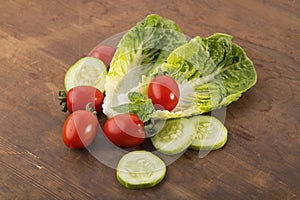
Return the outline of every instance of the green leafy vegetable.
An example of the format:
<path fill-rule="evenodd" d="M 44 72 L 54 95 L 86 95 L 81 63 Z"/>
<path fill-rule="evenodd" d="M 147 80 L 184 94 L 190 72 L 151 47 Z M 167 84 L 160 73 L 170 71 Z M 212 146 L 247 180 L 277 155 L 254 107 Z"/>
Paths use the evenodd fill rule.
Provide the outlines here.
<path fill-rule="evenodd" d="M 129 113 L 138 115 L 139 119 L 144 122 L 146 122 L 150 120 L 151 115 L 154 111 L 155 109 L 150 99 L 149 99 L 140 93 L 136 92 L 129 92 L 128 94 L 128 98 L 131 102 L 126 104 L 122 104 L 115 107 L 113 107 L 111 108 L 119 113 Z"/>
<path fill-rule="evenodd" d="M 202 38 L 198 36 L 193 39 L 188 43 L 174 50 L 169 56 L 166 63 L 162 65 L 160 70 L 165 71 L 176 80 L 180 87 L 181 97 L 177 107 L 171 112 L 167 111 L 155 111 L 152 115 L 153 118 L 175 118 L 201 114 L 225 106 L 238 99 L 242 94 L 256 83 L 257 76 L 253 64 L 241 47 L 232 42 L 232 36 L 218 33 L 206 38 Z M 157 73 L 155 71 L 151 73 Z"/>
<path fill-rule="evenodd" d="M 128 95 L 128 100 L 129 98 L 130 102 L 135 103 L 143 103 L 147 101 L 147 97 L 140 93 L 136 92 L 129 92 Z"/>
<path fill-rule="evenodd" d="M 174 22 L 168 19 L 153 14 L 148 16 L 125 34 L 118 44 L 117 50 L 110 65 L 110 69 L 107 75 L 105 87 L 106 97 L 104 101 L 103 110 L 108 117 L 112 117 L 116 113 L 110 108 L 121 104 L 128 103 L 127 93 L 131 91 L 135 91 L 139 83 L 142 82 L 142 75 L 148 74 L 152 68 L 158 66 L 163 63 L 171 52 L 176 48 L 186 43 L 185 36 Z"/>
<path fill-rule="evenodd" d="M 127 111 L 137 114 L 145 120 L 152 119 L 164 119 L 185 117 L 189 116 L 202 114 L 229 104 L 239 99 L 241 95 L 256 83 L 257 76 L 253 64 L 241 47 L 232 42 L 232 36 L 225 34 L 217 33 L 207 38 L 195 37 L 187 43 L 185 37 L 174 22 L 156 15 L 149 15 L 147 18 L 140 22 L 128 32 L 121 40 L 115 55 L 112 61 L 110 70 L 106 78 L 105 91 L 106 89 L 106 96 L 103 107 L 104 113 L 109 117 Z M 180 99 L 175 109 L 171 111 L 161 110 L 153 110 L 150 107 L 150 102 L 147 97 L 147 88 L 152 78 L 161 73 L 165 73 L 174 78 L 179 86 L 180 92 Z"/>

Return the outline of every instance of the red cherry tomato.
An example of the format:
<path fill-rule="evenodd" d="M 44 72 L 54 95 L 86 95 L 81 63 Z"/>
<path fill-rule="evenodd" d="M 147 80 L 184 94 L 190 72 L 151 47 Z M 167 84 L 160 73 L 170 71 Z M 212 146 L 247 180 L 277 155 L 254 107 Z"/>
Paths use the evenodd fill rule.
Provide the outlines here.
<path fill-rule="evenodd" d="M 89 55 L 89 56 L 99 58 L 109 69 L 110 63 L 115 53 L 116 49 L 113 47 L 105 45 L 103 45 L 95 47 Z"/>
<path fill-rule="evenodd" d="M 140 145 L 145 139 L 146 136 L 143 127 L 144 127 L 144 123 L 139 119 L 137 115 L 133 114 L 121 114 L 108 119 L 105 123 L 103 129 L 103 131 L 106 137 L 114 144 L 120 147 L 132 147 Z"/>
<path fill-rule="evenodd" d="M 149 85 L 148 90 L 148 97 L 151 99 L 154 106 L 157 110 L 166 110 L 171 111 L 175 108 L 178 103 L 180 95 L 180 92 L 177 84 L 175 80 L 169 76 L 163 75 L 162 76 L 158 76 L 153 79 L 152 80 Z"/>
<path fill-rule="evenodd" d="M 81 149 L 86 147 L 91 144 L 95 137 L 98 131 L 99 125 L 98 121 L 96 116 L 90 112 L 85 110 L 78 110 L 69 115 L 64 124 L 62 132 L 62 137 L 64 144 L 70 148 Z"/>
<path fill-rule="evenodd" d="M 68 111 L 72 113 L 73 112 L 77 110 L 86 110 L 86 105 L 89 104 L 89 107 L 98 112 L 102 110 L 102 105 L 104 97 L 103 93 L 101 91 L 94 87 L 90 86 L 78 86 L 71 89 L 65 95 L 65 92 L 61 91 L 60 94 L 61 105 L 63 101 L 64 102 L 66 103 L 66 107 Z M 63 110 L 66 111 L 66 109 Z"/>

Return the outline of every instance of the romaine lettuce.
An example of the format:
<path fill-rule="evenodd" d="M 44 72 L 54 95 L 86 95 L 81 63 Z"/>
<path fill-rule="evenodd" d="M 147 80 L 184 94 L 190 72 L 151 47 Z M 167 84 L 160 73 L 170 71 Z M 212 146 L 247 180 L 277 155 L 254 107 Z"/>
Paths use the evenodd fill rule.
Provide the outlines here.
<path fill-rule="evenodd" d="M 179 85 L 181 93 L 181 97 L 177 107 L 172 112 L 166 111 L 154 111 L 151 118 L 174 118 L 200 114 L 225 106 L 238 99 L 242 94 L 256 83 L 257 76 L 253 64 L 241 47 L 232 42 L 232 36 L 225 34 L 218 33 L 206 38 L 202 38 L 198 36 L 193 39 L 188 43 L 174 50 L 167 58 L 167 62 L 162 65 L 160 70 L 166 72 L 176 80 Z M 157 73 L 155 71 L 151 73 Z"/>
<path fill-rule="evenodd" d="M 137 114 L 142 118 L 144 122 L 150 119 L 164 119 L 185 117 L 205 113 L 229 104 L 234 101 L 238 100 L 242 94 L 256 83 L 257 76 L 253 64 L 241 47 L 232 42 L 232 36 L 225 34 L 217 33 L 207 38 L 202 38 L 198 36 L 192 39 L 187 43 L 184 35 L 173 21 L 154 15 L 149 15 L 147 18 L 140 22 L 128 32 L 121 40 L 111 64 L 110 70 L 107 76 L 105 85 L 106 95 L 103 108 L 106 115 L 110 117 L 123 112 L 129 112 Z M 147 88 L 152 78 L 162 73 L 167 74 L 175 79 L 178 84 L 180 91 L 180 96 L 179 103 L 173 111 L 159 110 L 155 110 L 147 97 Z"/>
<path fill-rule="evenodd" d="M 136 90 L 136 88 L 142 80 L 142 75 L 149 74 L 152 68 L 162 64 L 173 50 L 187 42 L 185 36 L 174 22 L 168 19 L 167 19 L 154 14 L 148 16 L 125 34 L 118 44 L 117 50 L 110 65 L 110 69 L 107 75 L 105 87 L 106 95 L 103 106 L 103 112 L 109 117 L 111 117 L 118 113 L 111 109 L 113 107 L 128 102 L 127 93 Z"/>

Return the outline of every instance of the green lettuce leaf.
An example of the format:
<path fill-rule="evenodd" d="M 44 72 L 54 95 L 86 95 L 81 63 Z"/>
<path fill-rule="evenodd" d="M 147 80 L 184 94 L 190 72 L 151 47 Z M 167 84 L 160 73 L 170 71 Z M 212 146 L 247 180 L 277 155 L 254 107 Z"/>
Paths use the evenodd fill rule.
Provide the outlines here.
<path fill-rule="evenodd" d="M 202 38 L 198 36 L 194 38 L 188 43 L 174 50 L 167 58 L 167 62 L 163 64 L 159 70 L 166 72 L 176 80 L 179 85 L 181 98 L 177 106 L 172 112 L 166 111 L 156 111 L 152 114 L 151 118 L 161 118 L 165 119 L 182 117 L 200 114 L 225 106 L 239 99 L 242 94 L 256 83 L 257 77 L 253 64 L 241 47 L 232 42 L 232 36 L 224 34 L 218 33 L 206 38 Z M 154 70 L 152 74 L 157 73 Z"/>
<path fill-rule="evenodd" d="M 174 22 L 168 19 L 167 19 L 154 14 L 148 16 L 127 32 L 120 41 L 118 45 L 117 50 L 110 65 L 110 69 L 106 77 L 106 82 L 105 87 L 106 95 L 103 106 L 103 111 L 109 118 L 117 114 L 112 108 L 118 105 L 128 103 L 129 101 L 127 94 L 128 92 L 141 90 L 144 88 L 139 85 L 142 81 L 142 75 L 147 75 L 155 68 L 162 64 L 173 50 L 187 42 L 185 36 Z"/>

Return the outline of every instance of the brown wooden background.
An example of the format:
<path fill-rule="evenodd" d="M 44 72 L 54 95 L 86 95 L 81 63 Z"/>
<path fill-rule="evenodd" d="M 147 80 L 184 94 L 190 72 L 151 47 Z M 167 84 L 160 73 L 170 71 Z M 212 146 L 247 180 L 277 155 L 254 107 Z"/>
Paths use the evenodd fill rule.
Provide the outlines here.
<path fill-rule="evenodd" d="M 0 71 L 1 75 L 0 116 L 0 199 L 162 199 L 300 199 L 300 125 L 300 52 L 299 48 L 300 34 L 300 4 L 298 0 L 230 0 L 226 1 L 210 0 L 191 0 L 157 1 L 122 0 L 118 1 L 60 0 L 20 0 L 10 1 L 0 0 Z M 254 63 L 258 74 L 258 82 L 252 89 L 245 93 L 239 101 L 232 104 L 227 108 L 226 122 L 229 132 L 228 144 L 221 150 L 212 152 L 201 160 L 196 151 L 188 151 L 178 160 L 167 168 L 167 175 L 161 184 L 151 189 L 134 191 L 126 189 L 117 182 L 114 170 L 98 161 L 87 151 L 69 150 L 61 141 L 61 130 L 67 114 L 61 113 L 56 98 L 58 90 L 63 88 L 63 78 L 67 68 L 79 58 L 85 55 L 101 41 L 110 36 L 129 29 L 149 13 L 156 13 L 175 21 L 188 36 L 208 36 L 216 32 L 228 33 L 235 37 L 234 41 L 243 47 Z"/>

